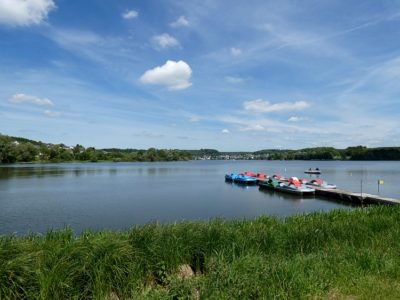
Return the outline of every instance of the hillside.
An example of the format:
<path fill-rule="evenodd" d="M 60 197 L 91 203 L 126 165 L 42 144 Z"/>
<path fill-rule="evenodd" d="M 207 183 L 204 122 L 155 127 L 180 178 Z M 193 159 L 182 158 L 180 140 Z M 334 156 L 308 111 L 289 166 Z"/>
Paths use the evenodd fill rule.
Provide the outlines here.
<path fill-rule="evenodd" d="M 54 144 L 31 140 L 26 138 L 0 135 L 0 163 L 29 162 L 40 162 L 101 161 L 172 161 L 198 159 L 205 160 L 229 160 L 233 159 L 238 160 L 348 160 L 400 160 L 400 147 L 388 147 L 368 148 L 363 146 L 349 147 L 345 149 L 336 149 L 332 147 L 322 147 L 308 148 L 296 150 L 266 149 L 253 152 L 221 152 L 215 149 L 184 150 L 172 149 L 158 149 L 152 148 L 146 149 L 123 149 L 113 148 L 97 149 L 93 147 L 84 147 L 78 144 L 74 146 L 68 146 L 64 144 Z"/>

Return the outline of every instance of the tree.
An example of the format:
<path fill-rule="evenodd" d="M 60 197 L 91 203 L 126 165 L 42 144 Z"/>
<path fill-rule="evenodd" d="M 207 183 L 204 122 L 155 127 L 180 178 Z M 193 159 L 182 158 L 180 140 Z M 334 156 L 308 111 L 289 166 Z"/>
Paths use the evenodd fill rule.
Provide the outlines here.
<path fill-rule="evenodd" d="M 73 147 L 72 152 L 74 157 L 75 158 L 73 159 L 80 160 L 80 157 L 81 153 L 85 151 L 85 148 L 81 145 L 77 144 L 77 145 Z"/>
<path fill-rule="evenodd" d="M 0 161 L 3 163 L 12 163 L 16 162 L 17 159 L 15 147 L 11 142 L 3 141 L 1 141 L 0 144 Z"/>
<path fill-rule="evenodd" d="M 38 153 L 38 148 L 29 142 L 25 143 L 21 143 L 16 146 L 16 160 L 20 162 L 28 162 L 35 161 L 37 157 Z"/>

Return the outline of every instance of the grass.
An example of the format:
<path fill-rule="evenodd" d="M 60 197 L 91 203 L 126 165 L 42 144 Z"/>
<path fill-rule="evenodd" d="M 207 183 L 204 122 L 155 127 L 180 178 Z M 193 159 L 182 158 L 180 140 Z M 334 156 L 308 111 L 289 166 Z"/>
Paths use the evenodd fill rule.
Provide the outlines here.
<path fill-rule="evenodd" d="M 76 237 L 69 228 L 56 232 L 50 231 L 45 235 L 31 235 L 23 237 L 9 236 L 0 237 L 0 299 L 256 299 L 260 298 L 297 299 L 400 299 L 400 207 L 388 207 L 378 206 L 347 211 L 334 211 L 327 213 L 315 213 L 287 218 L 283 221 L 265 217 L 249 220 L 226 221 L 219 219 L 208 222 L 182 222 L 168 225 L 150 224 L 121 232 L 86 232 Z M 177 270 L 182 264 L 189 264 L 196 274 L 184 280 Z"/>

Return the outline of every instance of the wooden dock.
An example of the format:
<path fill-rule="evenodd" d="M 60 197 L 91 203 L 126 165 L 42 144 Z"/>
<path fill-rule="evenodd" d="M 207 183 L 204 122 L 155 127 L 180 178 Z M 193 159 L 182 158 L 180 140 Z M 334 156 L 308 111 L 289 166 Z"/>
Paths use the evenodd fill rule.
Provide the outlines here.
<path fill-rule="evenodd" d="M 313 186 L 316 195 L 321 195 L 338 199 L 345 202 L 349 202 L 357 204 L 377 204 L 396 205 L 400 205 L 400 200 L 398 199 L 383 197 L 366 193 L 356 193 L 343 190 L 339 189 L 329 189 L 318 187 Z"/>

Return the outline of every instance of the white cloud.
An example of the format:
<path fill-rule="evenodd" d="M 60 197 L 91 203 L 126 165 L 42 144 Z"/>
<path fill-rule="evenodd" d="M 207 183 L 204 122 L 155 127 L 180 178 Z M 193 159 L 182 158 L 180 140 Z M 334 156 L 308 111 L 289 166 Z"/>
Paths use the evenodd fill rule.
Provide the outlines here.
<path fill-rule="evenodd" d="M 133 19 L 137 17 L 138 17 L 138 12 L 134 10 L 129 10 L 125 12 L 122 15 L 123 18 L 126 19 Z"/>
<path fill-rule="evenodd" d="M 86 48 L 89 46 L 93 46 L 98 49 L 101 45 L 107 43 L 102 37 L 95 33 L 88 31 L 72 30 L 68 30 L 58 29 L 52 31 L 49 37 L 61 46 L 62 46 L 68 49 L 81 48 Z"/>
<path fill-rule="evenodd" d="M 226 76 L 225 79 L 225 81 L 229 83 L 234 84 L 242 83 L 244 80 L 242 78 L 233 76 Z"/>
<path fill-rule="evenodd" d="M 175 28 L 182 27 L 186 27 L 190 25 L 189 21 L 187 20 L 185 16 L 180 16 L 177 20 L 171 23 L 170 24 L 171 27 Z"/>
<path fill-rule="evenodd" d="M 53 118 L 61 116 L 61 113 L 59 112 L 47 110 L 44 111 L 45 116 Z"/>
<path fill-rule="evenodd" d="M 53 0 L 0 0 L 0 24 L 3 24 L 11 26 L 26 26 L 34 24 L 35 25 L 42 23 L 47 17 L 48 13 L 52 10 L 56 8 Z"/>
<path fill-rule="evenodd" d="M 336 126 L 332 126 L 332 122 L 328 125 L 326 130 L 320 128 L 304 126 L 304 124 L 290 124 L 269 118 L 252 118 L 250 119 L 246 116 L 240 115 L 240 117 L 236 117 L 232 115 L 227 116 L 221 116 L 216 119 L 224 123 L 237 126 L 238 130 L 242 132 L 261 132 L 276 133 L 280 134 L 284 133 L 290 135 L 294 133 L 311 134 L 319 133 L 326 131 L 332 133 L 336 128 Z"/>
<path fill-rule="evenodd" d="M 224 134 L 228 134 L 231 132 L 227 129 L 223 129 L 222 132 Z"/>
<path fill-rule="evenodd" d="M 288 120 L 288 122 L 297 122 L 309 120 L 308 118 L 303 117 L 291 116 Z"/>
<path fill-rule="evenodd" d="M 232 47 L 231 49 L 230 47 L 230 51 L 233 56 L 238 56 L 242 54 L 242 50 L 241 49 Z"/>
<path fill-rule="evenodd" d="M 261 27 L 267 34 L 268 38 L 266 39 L 267 43 L 258 50 L 263 52 L 268 51 L 274 51 L 289 48 L 293 48 L 311 55 L 316 56 L 338 57 L 342 59 L 351 59 L 350 53 L 346 50 L 331 42 L 330 39 L 341 34 L 337 32 L 321 34 L 317 32 L 312 32 L 315 30 L 309 30 L 301 31 L 296 25 L 290 24 L 281 19 L 278 25 L 276 21 L 275 24 L 265 24 Z"/>
<path fill-rule="evenodd" d="M 175 47 L 180 45 L 178 40 L 176 39 L 172 36 L 166 33 L 159 35 L 157 35 L 152 37 L 152 41 L 156 48 L 160 48 L 164 49 L 170 47 Z"/>
<path fill-rule="evenodd" d="M 375 96 L 370 97 L 372 92 L 376 92 L 380 98 L 383 94 L 388 94 L 393 93 L 395 96 L 398 92 L 398 83 L 400 79 L 400 56 L 396 57 L 362 71 L 358 77 L 347 81 L 350 82 L 350 86 L 342 93 L 342 97 L 362 92 L 365 87 L 368 87 L 367 95 L 362 95 L 373 99 L 372 102 L 376 103 Z"/>
<path fill-rule="evenodd" d="M 192 73 L 190 66 L 185 62 L 181 60 L 179 61 L 174 61 L 168 60 L 164 65 L 155 67 L 155 68 L 148 70 L 140 77 L 140 81 L 145 84 L 153 84 L 162 85 L 166 86 L 169 90 L 182 90 L 187 88 L 191 86 L 190 78 Z"/>
<path fill-rule="evenodd" d="M 123 69 L 128 70 L 130 64 L 139 60 L 133 53 L 129 45 L 129 42 L 117 36 L 106 36 L 90 31 L 53 27 L 44 33 L 47 37 L 56 43 L 60 47 L 76 55 L 92 61 L 99 64 L 105 65 L 109 71 L 109 69 Z"/>
<path fill-rule="evenodd" d="M 247 126 L 241 128 L 240 131 L 264 131 L 265 129 L 265 127 L 260 124 L 250 124 L 246 125 Z"/>
<path fill-rule="evenodd" d="M 11 101 L 9 102 L 20 104 L 25 103 L 37 105 L 42 106 L 52 106 L 54 105 L 52 101 L 46 98 L 40 98 L 36 96 L 30 95 L 28 95 L 20 93 L 21 94 L 16 94 L 12 96 L 9 100 Z"/>
<path fill-rule="evenodd" d="M 308 103 L 304 101 L 288 102 L 284 102 L 272 104 L 268 101 L 265 101 L 261 99 L 258 99 L 250 101 L 245 101 L 244 104 L 244 108 L 246 111 L 258 113 L 265 113 L 283 111 L 301 110 L 306 108 L 310 106 L 309 105 Z"/>

